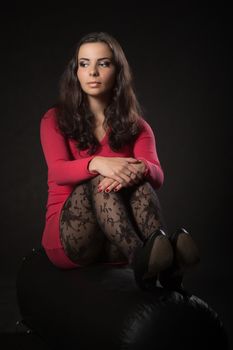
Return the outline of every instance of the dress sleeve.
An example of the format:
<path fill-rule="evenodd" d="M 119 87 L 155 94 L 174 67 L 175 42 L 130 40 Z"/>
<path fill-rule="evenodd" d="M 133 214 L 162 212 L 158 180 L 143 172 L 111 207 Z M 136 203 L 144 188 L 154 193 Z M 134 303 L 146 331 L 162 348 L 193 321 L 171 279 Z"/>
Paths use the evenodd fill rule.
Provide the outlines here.
<path fill-rule="evenodd" d="M 88 165 L 94 156 L 94 155 L 86 158 L 80 159 L 73 159 L 69 149 L 68 144 L 66 139 L 59 130 L 56 121 L 53 108 L 45 113 L 40 122 L 40 139 L 42 148 L 44 155 L 48 168 L 49 180 L 53 181 L 59 185 L 73 185 L 90 178 L 97 176 L 88 171 Z"/>
<path fill-rule="evenodd" d="M 157 153 L 155 136 L 151 127 L 144 119 L 142 125 L 142 130 L 139 135 L 134 145 L 133 151 L 135 159 L 141 160 L 145 163 L 146 167 L 146 171 L 145 176 L 152 185 L 153 187 L 157 189 L 162 186 L 164 179 L 164 174 Z"/>

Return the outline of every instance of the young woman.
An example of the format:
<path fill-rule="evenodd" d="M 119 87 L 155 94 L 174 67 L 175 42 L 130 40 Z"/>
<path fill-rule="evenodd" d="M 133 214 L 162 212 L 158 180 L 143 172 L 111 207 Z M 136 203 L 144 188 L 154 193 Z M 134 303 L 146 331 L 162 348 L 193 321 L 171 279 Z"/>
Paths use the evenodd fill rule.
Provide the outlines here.
<path fill-rule="evenodd" d="M 141 110 L 133 89 L 131 71 L 123 50 L 117 40 L 107 33 L 95 32 L 86 35 L 79 41 L 74 56 L 68 64 L 61 79 L 58 103 L 43 115 L 40 126 L 41 143 L 48 168 L 48 197 L 45 226 L 42 240 L 42 244 L 51 262 L 57 267 L 69 269 L 97 262 L 116 264 L 128 264 L 133 268 L 136 281 L 141 288 L 146 288 L 154 284 L 158 278 L 164 287 L 180 287 L 182 280 L 181 272 L 184 267 L 196 264 L 199 258 L 197 248 L 190 234 L 182 228 L 169 238 L 166 234 L 156 191 L 163 183 L 163 173 L 157 153 L 155 137 L 151 127 L 143 117 Z"/>

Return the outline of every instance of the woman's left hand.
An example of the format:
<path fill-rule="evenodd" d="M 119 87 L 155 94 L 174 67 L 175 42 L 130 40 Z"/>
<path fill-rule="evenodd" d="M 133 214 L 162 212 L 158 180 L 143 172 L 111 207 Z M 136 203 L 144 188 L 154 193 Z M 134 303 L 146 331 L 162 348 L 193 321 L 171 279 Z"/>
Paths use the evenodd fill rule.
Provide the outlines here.
<path fill-rule="evenodd" d="M 99 183 L 98 189 L 101 191 L 110 192 L 113 190 L 113 191 L 117 191 L 121 189 L 123 187 L 127 187 L 132 186 L 139 183 L 143 178 L 143 174 L 145 170 L 145 164 L 142 162 L 140 162 L 132 165 L 137 169 L 137 173 L 136 175 L 132 173 L 131 172 L 130 178 L 131 176 L 131 180 L 129 183 L 125 183 L 121 184 L 117 181 L 113 179 L 106 177 Z"/>

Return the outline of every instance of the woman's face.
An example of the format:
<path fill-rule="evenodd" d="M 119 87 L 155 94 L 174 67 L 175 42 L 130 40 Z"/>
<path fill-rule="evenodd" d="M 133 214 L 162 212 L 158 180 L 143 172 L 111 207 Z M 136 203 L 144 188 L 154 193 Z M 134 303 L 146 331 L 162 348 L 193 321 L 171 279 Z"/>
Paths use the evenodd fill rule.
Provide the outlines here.
<path fill-rule="evenodd" d="M 114 85 L 115 81 L 115 73 L 116 69 L 113 63 L 113 55 L 111 50 L 107 44 L 100 42 L 95 43 L 86 43 L 80 46 L 78 54 L 78 63 L 77 76 L 80 83 L 82 89 L 87 95 L 95 97 L 100 97 L 107 96 L 112 89 Z"/>

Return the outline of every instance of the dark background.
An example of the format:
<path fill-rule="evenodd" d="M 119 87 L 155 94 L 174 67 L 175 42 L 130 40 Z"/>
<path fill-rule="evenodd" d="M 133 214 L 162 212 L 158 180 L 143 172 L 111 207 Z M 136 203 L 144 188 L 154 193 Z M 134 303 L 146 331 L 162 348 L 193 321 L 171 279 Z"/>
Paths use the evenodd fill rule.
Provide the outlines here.
<path fill-rule="evenodd" d="M 145 1 L 139 6 L 133 3 L 121 2 L 114 3 L 101 1 L 93 3 L 89 1 L 73 4 L 53 4 L 45 5 L 34 3 L 28 7 L 12 3 L 1 10 L 1 148 L 1 198 L 2 230 L 0 246 L 1 306 L 0 332 L 14 332 L 15 321 L 20 318 L 15 295 L 15 280 L 22 257 L 33 248 L 40 246 L 45 217 L 45 208 L 47 197 L 47 171 L 39 139 L 39 125 L 42 115 L 57 99 L 58 81 L 80 37 L 92 31 L 105 31 L 113 35 L 120 42 L 133 70 L 135 89 L 145 115 L 155 132 L 159 156 L 165 175 L 164 186 L 158 191 L 166 221 L 170 232 L 182 225 L 192 232 L 198 242 L 201 253 L 201 264 L 186 277 L 186 287 L 203 299 L 219 313 L 231 339 L 232 325 L 232 297 L 233 289 L 232 276 L 232 172 L 232 112 L 231 108 L 232 84 L 230 76 L 232 61 L 231 49 L 232 43 L 232 16 L 230 8 L 225 5 L 198 6 L 190 2 L 162 1 L 154 3 L 154 9 Z"/>

